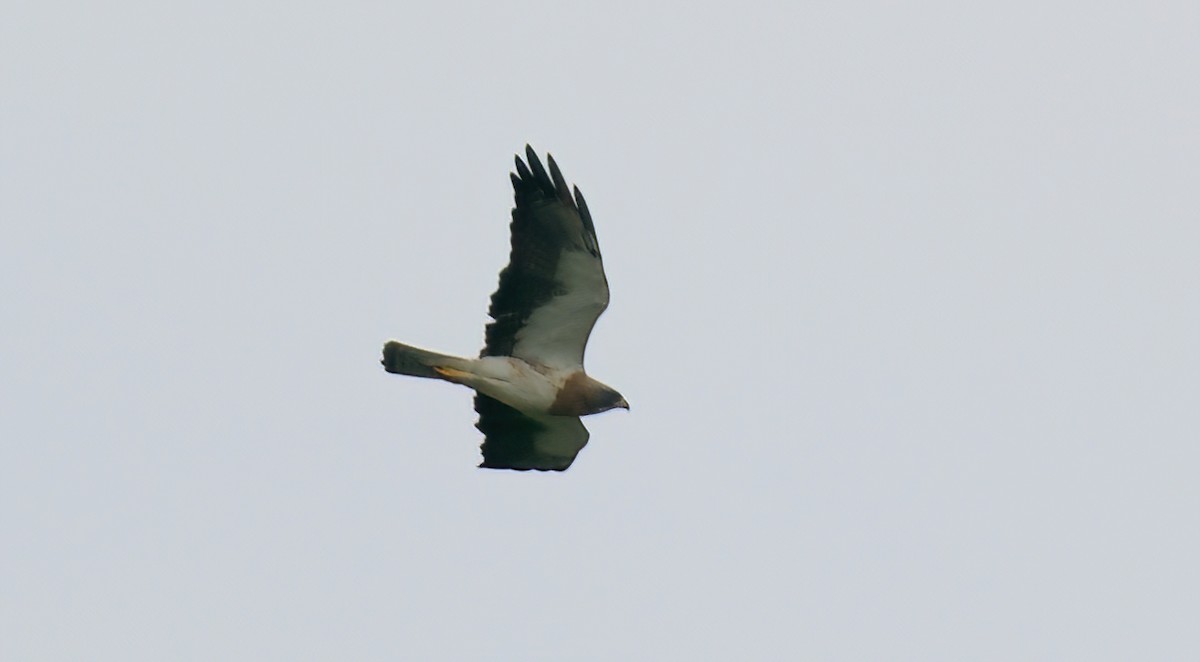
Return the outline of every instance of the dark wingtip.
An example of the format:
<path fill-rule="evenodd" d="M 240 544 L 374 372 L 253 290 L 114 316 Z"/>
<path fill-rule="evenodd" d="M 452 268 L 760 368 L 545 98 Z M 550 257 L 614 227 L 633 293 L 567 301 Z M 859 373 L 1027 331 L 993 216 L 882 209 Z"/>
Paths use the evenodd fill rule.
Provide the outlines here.
<path fill-rule="evenodd" d="M 530 170 L 518 154 L 515 158 L 515 166 L 519 177 L 523 180 L 531 180 L 533 177 Z"/>
<path fill-rule="evenodd" d="M 557 164 L 552 156 L 548 152 L 547 157 L 547 161 L 552 181 L 559 199 L 571 206 L 573 201 L 569 192 L 570 190 Z"/>
<path fill-rule="evenodd" d="M 526 155 L 529 168 L 532 172 L 538 186 L 542 190 L 543 195 L 550 196 L 553 191 L 553 183 L 550 177 L 539 158 L 532 148 L 527 145 Z"/>
<path fill-rule="evenodd" d="M 496 464 L 489 464 L 486 460 L 477 465 L 477 468 L 496 470 L 509 470 L 521 472 L 527 472 L 531 470 L 531 467 L 524 467 L 508 466 L 502 463 Z"/>

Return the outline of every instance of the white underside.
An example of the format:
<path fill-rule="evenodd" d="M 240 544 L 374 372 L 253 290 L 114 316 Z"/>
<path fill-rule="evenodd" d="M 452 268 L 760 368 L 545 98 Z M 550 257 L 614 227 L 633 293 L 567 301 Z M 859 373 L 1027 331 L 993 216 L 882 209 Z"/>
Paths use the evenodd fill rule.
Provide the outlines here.
<path fill-rule="evenodd" d="M 555 400 L 562 385 L 574 370 L 569 371 L 538 369 L 518 358 L 508 356 L 481 357 L 472 361 L 469 368 L 470 376 L 460 379 L 463 384 L 525 413 L 546 414 Z"/>

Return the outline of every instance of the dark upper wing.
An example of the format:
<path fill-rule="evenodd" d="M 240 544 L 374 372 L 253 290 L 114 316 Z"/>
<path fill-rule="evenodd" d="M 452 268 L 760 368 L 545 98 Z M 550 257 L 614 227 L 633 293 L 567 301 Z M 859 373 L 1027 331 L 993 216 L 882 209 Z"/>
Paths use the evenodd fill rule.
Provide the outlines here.
<path fill-rule="evenodd" d="M 531 469 L 563 471 L 569 467 L 588 440 L 590 435 L 578 417 L 561 416 L 531 417 L 488 396 L 476 394 L 475 407 L 480 416 L 476 426 L 486 437 L 481 447 L 483 458 L 480 468 L 527 470 Z"/>
<path fill-rule="evenodd" d="M 548 155 L 549 174 L 530 146 L 526 146 L 527 165 L 517 156 L 516 173 L 512 175 L 515 203 L 512 214 L 510 262 L 500 274 L 499 287 L 492 296 L 489 315 L 495 320 L 486 327 L 486 341 L 482 356 L 513 356 L 546 366 L 565 368 L 582 366 L 586 343 L 595 322 L 608 305 L 609 292 L 593 223 L 581 193 L 575 188 L 573 198 L 553 158 Z"/>

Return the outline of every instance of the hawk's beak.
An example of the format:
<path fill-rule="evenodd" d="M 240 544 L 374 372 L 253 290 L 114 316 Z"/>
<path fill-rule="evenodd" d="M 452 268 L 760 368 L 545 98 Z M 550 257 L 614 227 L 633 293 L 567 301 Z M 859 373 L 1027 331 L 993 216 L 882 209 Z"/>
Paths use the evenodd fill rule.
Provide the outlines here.
<path fill-rule="evenodd" d="M 630 411 L 630 407 L 627 401 L 622 397 L 618 403 L 617 402 L 616 408 L 623 408 Z"/>

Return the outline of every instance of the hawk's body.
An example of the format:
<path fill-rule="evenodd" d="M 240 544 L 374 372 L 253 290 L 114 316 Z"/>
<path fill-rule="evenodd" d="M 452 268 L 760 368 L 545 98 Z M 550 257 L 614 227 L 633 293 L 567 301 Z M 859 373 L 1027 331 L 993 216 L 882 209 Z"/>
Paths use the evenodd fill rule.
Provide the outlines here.
<path fill-rule="evenodd" d="M 578 417 L 628 405 L 618 392 L 586 375 L 583 366 L 584 352 L 592 327 L 609 302 L 609 294 L 593 222 L 577 187 L 573 197 L 552 157 L 548 157 L 549 174 L 530 147 L 526 147 L 527 164 L 516 158 L 517 173 L 512 175 L 516 205 L 512 215 L 512 252 L 488 311 L 494 321 L 487 326 L 485 347 L 477 360 L 432 352 L 391 341 L 384 346 L 383 365 L 388 372 L 441 379 L 476 389 L 475 407 L 480 417 L 476 427 L 485 434 L 482 466 L 492 468 L 565 470 L 590 436 Z"/>

